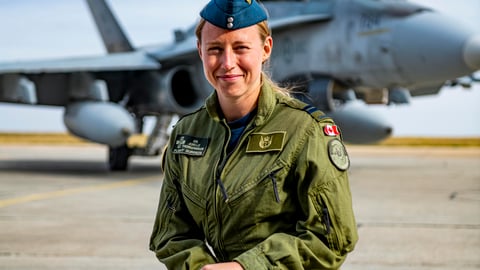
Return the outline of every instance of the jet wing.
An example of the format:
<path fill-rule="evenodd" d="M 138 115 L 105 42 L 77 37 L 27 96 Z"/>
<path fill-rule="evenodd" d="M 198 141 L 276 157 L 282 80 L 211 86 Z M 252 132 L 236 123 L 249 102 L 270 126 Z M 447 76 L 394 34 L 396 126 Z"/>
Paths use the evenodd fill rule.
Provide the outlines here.
<path fill-rule="evenodd" d="M 136 51 L 138 52 L 115 53 L 102 56 L 64 59 L 54 60 L 18 62 L 4 63 L 0 64 L 0 74 L 10 74 L 17 73 L 28 74 L 51 73 L 62 73 L 85 72 L 115 71 L 136 70 L 152 70 L 159 69 L 161 65 L 153 58 L 149 56 L 143 51 Z"/>
<path fill-rule="evenodd" d="M 189 59 L 189 60 L 194 59 L 199 59 L 198 56 L 197 46 L 196 45 L 197 39 L 195 35 L 188 35 L 186 39 L 180 42 L 177 42 L 169 46 L 158 48 L 154 50 L 148 51 L 148 54 L 154 58 L 161 63 L 165 63 L 173 61 L 179 61 Z"/>
<path fill-rule="evenodd" d="M 4 63 L 0 64 L 0 102 L 7 102 L 59 106 L 63 106 L 73 99 L 89 99 L 98 98 L 82 91 L 99 87 L 95 80 L 102 80 L 106 82 L 109 99 L 114 102 L 121 100 L 128 86 L 128 75 L 133 71 L 141 71 L 158 70 L 162 65 L 144 51 L 134 51 L 136 52 L 114 53 L 103 56 L 52 60 L 46 60 Z"/>
<path fill-rule="evenodd" d="M 285 29 L 292 27 L 298 27 L 307 24 L 330 20 L 333 19 L 334 13 L 335 0 L 324 0 L 320 1 L 304 1 L 298 2 L 270 1 L 266 1 L 263 3 L 267 9 L 269 14 L 269 24 L 274 34 Z"/>
<path fill-rule="evenodd" d="M 284 29 L 292 27 L 296 27 L 307 24 L 313 23 L 330 20 L 333 16 L 330 14 L 324 13 L 326 14 L 316 14 L 300 15 L 289 17 L 280 18 L 275 20 L 272 20 L 269 25 L 272 30 L 273 34 L 276 31 L 280 31 Z"/>

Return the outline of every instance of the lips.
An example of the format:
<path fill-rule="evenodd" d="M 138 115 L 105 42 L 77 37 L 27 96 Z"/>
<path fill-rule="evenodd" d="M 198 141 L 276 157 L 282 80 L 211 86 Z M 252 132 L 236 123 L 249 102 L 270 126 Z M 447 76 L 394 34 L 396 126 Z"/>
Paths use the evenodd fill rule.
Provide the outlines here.
<path fill-rule="evenodd" d="M 237 75 L 234 74 L 230 75 L 226 75 L 218 76 L 218 78 L 223 79 L 231 79 L 241 77 L 243 77 L 243 75 Z"/>
<path fill-rule="evenodd" d="M 243 78 L 243 75 L 233 74 L 228 74 L 230 75 L 225 75 L 217 76 L 218 79 L 226 82 L 233 82 L 240 78 Z"/>

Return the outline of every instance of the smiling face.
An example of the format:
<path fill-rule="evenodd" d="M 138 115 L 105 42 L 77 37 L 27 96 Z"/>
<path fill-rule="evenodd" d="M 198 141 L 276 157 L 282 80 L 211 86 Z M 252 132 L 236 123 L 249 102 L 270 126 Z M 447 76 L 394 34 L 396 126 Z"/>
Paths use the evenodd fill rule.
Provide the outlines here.
<path fill-rule="evenodd" d="M 268 59 L 271 53 L 272 45 L 272 38 L 269 36 L 262 40 L 258 26 L 254 25 L 236 30 L 226 30 L 218 27 L 206 22 L 201 33 L 201 40 L 198 41 L 198 50 L 203 63 L 204 72 L 207 79 L 217 92 L 222 109 L 226 106 L 233 104 L 240 104 L 245 103 L 255 106 L 260 91 L 261 81 L 262 63 Z"/>

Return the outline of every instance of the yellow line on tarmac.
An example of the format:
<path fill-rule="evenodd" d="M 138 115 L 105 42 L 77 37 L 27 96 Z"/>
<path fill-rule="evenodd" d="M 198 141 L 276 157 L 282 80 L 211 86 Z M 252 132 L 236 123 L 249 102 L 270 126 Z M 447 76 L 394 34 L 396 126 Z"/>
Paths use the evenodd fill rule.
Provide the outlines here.
<path fill-rule="evenodd" d="M 158 179 L 158 176 L 155 177 L 127 180 L 119 182 L 104 184 L 81 187 L 55 191 L 42 193 L 38 193 L 20 197 L 2 200 L 0 200 L 0 208 L 12 205 L 35 201 L 44 200 L 66 196 L 71 195 L 82 193 L 93 192 L 123 187 L 132 186 L 147 182 L 153 181 Z"/>

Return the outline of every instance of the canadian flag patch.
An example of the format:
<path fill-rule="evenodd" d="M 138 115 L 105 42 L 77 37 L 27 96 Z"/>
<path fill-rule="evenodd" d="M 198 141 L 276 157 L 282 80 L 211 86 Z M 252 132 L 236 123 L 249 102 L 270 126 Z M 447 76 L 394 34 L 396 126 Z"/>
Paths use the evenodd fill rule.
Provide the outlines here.
<path fill-rule="evenodd" d="M 338 127 L 335 125 L 327 125 L 325 126 L 324 126 L 323 130 L 325 135 L 330 136 L 338 136 L 339 134 Z"/>

